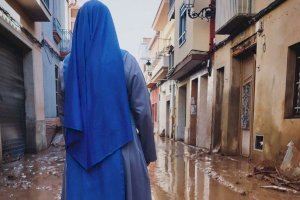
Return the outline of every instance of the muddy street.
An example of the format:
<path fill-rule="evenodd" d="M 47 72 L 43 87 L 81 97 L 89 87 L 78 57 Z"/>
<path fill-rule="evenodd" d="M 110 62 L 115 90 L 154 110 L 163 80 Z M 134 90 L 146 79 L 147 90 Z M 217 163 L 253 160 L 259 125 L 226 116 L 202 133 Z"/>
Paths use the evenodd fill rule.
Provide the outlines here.
<path fill-rule="evenodd" d="M 181 142 L 177 142 L 167 139 L 156 137 L 156 141 L 158 158 L 156 164 L 150 167 L 150 173 L 152 181 L 153 200 L 159 200 L 176 199 L 180 200 L 184 199 L 215 200 L 251 199 L 255 200 L 296 199 L 300 199 L 300 196 L 260 188 L 260 186 L 269 185 L 269 183 L 260 181 L 254 177 L 248 177 L 253 172 L 253 168 L 247 161 L 237 157 L 226 157 L 218 155 L 209 155 L 197 148 L 185 145 Z"/>
<path fill-rule="evenodd" d="M 239 199 L 257 199 L 261 200 L 282 199 L 300 199 L 300 196 L 260 188 L 259 186 L 268 185 L 268 182 L 263 182 L 253 177 L 249 177 L 253 169 L 247 161 L 239 158 L 229 157 L 225 157 L 218 155 L 209 155 L 201 150 L 186 145 L 180 142 L 176 142 L 167 139 L 156 137 L 158 158 L 157 162 L 149 167 L 149 171 L 151 178 L 152 194 L 154 200 L 183 199 L 190 199 L 211 200 L 222 199 L 226 200 Z M 1 170 L 0 185 L 0 199 L 41 200 L 49 200 L 60 199 L 61 187 L 61 181 L 63 169 L 64 155 L 64 151 L 63 147 L 52 147 L 47 150 L 37 155 L 28 155 L 19 161 L 3 165 Z"/>

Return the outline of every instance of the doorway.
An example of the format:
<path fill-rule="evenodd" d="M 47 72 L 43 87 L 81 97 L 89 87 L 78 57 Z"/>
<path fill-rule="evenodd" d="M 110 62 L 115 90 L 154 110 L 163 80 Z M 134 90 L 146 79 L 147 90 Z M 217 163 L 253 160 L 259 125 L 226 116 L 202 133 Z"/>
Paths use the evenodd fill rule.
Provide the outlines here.
<path fill-rule="evenodd" d="M 191 103 L 190 120 L 190 131 L 188 139 L 188 143 L 191 145 L 196 145 L 197 126 L 197 111 L 198 93 L 198 78 L 192 80 L 191 87 Z"/>
<path fill-rule="evenodd" d="M 199 106 L 199 110 L 198 108 L 199 114 L 199 118 L 198 122 L 199 126 L 199 133 L 197 136 L 197 146 L 202 148 L 206 148 L 209 149 L 210 147 L 210 142 L 207 141 L 211 141 L 211 136 L 208 135 L 207 126 L 208 117 L 207 112 L 207 103 L 208 83 L 208 74 L 201 76 L 200 81 Z"/>
<path fill-rule="evenodd" d="M 178 122 L 177 135 L 176 140 L 184 140 L 184 136 L 186 124 L 186 108 L 187 90 L 187 86 L 185 85 L 180 87 L 179 86 L 179 91 L 178 108 Z"/>
<path fill-rule="evenodd" d="M 245 157 L 249 157 L 251 153 L 251 150 L 253 134 L 252 125 L 253 125 L 254 99 L 255 74 L 255 53 L 248 53 L 250 54 L 243 55 L 240 60 L 241 68 L 241 80 L 240 93 L 241 91 L 240 100 L 240 134 L 240 147 L 241 155 Z"/>
<path fill-rule="evenodd" d="M 170 110 L 171 112 L 170 107 L 170 101 L 166 101 L 166 136 L 169 138 L 171 138 L 170 129 Z"/>
<path fill-rule="evenodd" d="M 217 74 L 216 93 L 216 99 L 215 110 L 214 125 L 214 129 L 212 141 L 212 149 L 220 149 L 221 145 L 222 131 L 222 117 L 223 99 L 224 81 L 224 67 L 217 69 Z"/>
<path fill-rule="evenodd" d="M 25 151 L 26 126 L 25 123 L 25 88 L 24 84 L 23 63 L 23 58 L 22 53 L 17 46 L 15 46 L 9 42 L 1 39 L 0 42 L 0 72 L 1 70 L 0 79 L 0 136 L 2 148 L 0 147 L 0 151 L 2 149 L 2 153 L 4 162 L 9 162 L 17 160 L 24 155 Z"/>

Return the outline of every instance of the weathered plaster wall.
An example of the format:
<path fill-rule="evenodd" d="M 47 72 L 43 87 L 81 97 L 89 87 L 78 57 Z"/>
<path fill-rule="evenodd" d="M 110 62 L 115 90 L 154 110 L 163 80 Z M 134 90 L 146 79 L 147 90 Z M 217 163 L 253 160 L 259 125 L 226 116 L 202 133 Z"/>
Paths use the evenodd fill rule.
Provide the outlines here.
<path fill-rule="evenodd" d="M 254 133 L 260 133 L 265 136 L 264 149 L 264 159 L 276 159 L 280 152 L 284 151 L 289 141 L 293 140 L 296 146 L 300 147 L 300 119 L 284 119 L 286 80 L 288 65 L 288 47 L 299 42 L 300 42 L 300 35 L 295 33 L 300 33 L 300 24 L 295 22 L 299 17 L 300 2 L 296 0 L 289 0 L 284 3 L 278 8 L 266 16 L 261 21 L 263 22 L 264 30 L 261 36 L 258 37 L 257 50 L 256 88 L 254 127 Z M 255 156 L 257 156 L 258 152 L 255 152 Z"/>
<path fill-rule="evenodd" d="M 215 54 L 214 61 L 214 65 L 213 63 L 214 68 L 213 73 L 215 73 L 218 68 L 224 67 L 225 72 L 224 73 L 224 82 L 223 101 L 223 105 L 214 105 L 217 106 L 223 106 L 222 111 L 222 120 L 221 124 L 222 134 L 222 142 L 221 146 L 222 152 L 229 153 L 236 153 L 237 143 L 237 138 L 235 137 L 232 138 L 229 133 L 229 113 L 232 112 L 229 108 L 230 108 L 230 99 L 232 80 L 231 82 L 232 77 L 231 73 L 232 73 L 231 67 L 232 63 L 231 52 L 231 44 L 227 44 L 227 45 L 219 49 Z M 216 78 L 215 75 L 214 78 Z"/>
<path fill-rule="evenodd" d="M 260 34 L 256 32 L 256 27 L 260 22 L 250 27 L 230 42 L 215 52 L 213 75 L 217 68 L 225 66 L 224 88 L 222 110 L 222 152 L 230 154 L 239 154 L 239 103 L 235 100 L 239 98 L 239 80 L 240 73 L 238 60 L 232 56 L 232 48 L 251 36 L 257 34 L 256 63 L 255 92 L 253 131 L 253 142 L 255 139 L 255 135 L 259 134 L 264 136 L 264 151 L 256 151 L 252 145 L 252 157 L 258 160 L 278 160 L 280 155 L 286 150 L 286 146 L 290 140 L 293 140 L 297 146 L 300 146 L 300 119 L 284 119 L 285 109 L 285 102 L 286 84 L 288 64 L 288 47 L 300 42 L 300 38 L 299 34 L 294 34 L 300 31 L 300 25 L 294 22 L 299 18 L 300 1 L 295 0 L 286 1 L 286 2 L 261 19 L 264 31 Z M 258 7 L 261 9 L 272 1 L 262 3 Z"/>

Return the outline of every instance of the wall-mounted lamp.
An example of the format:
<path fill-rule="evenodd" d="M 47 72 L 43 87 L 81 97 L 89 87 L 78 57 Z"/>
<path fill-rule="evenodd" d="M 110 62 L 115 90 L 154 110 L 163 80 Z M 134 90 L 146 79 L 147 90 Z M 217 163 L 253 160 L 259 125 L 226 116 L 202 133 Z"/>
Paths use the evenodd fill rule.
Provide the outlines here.
<path fill-rule="evenodd" d="M 146 70 L 149 76 L 152 76 L 152 64 L 149 59 L 148 61 L 147 59 L 146 65 L 145 63 L 146 67 Z"/>
<path fill-rule="evenodd" d="M 152 66 L 151 65 L 151 64 L 150 60 L 147 60 L 146 65 L 148 67 Z"/>
<path fill-rule="evenodd" d="M 215 7 L 213 3 L 209 5 L 209 6 L 202 9 L 198 12 L 197 12 L 191 9 L 193 9 L 195 4 L 195 0 L 185 0 L 184 2 L 188 12 L 188 16 L 193 19 L 197 18 L 210 20 L 211 19 L 215 17 Z"/>

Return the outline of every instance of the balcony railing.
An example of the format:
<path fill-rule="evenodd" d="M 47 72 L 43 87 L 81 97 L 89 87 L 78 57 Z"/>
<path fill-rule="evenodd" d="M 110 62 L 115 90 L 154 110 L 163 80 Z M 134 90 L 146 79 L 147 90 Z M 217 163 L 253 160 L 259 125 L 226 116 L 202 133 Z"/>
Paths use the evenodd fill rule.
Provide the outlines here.
<path fill-rule="evenodd" d="M 166 78 L 166 77 L 170 63 L 169 62 L 169 57 L 167 56 L 161 56 L 158 60 L 157 64 L 152 71 L 152 82 L 154 82 L 156 83 Z"/>
<path fill-rule="evenodd" d="M 70 53 L 72 44 L 72 32 L 68 30 L 63 29 L 61 30 L 62 32 L 62 39 L 59 45 L 60 47 L 60 52 L 62 57 L 64 57 Z"/>
<path fill-rule="evenodd" d="M 53 21 L 53 37 L 56 43 L 59 44 L 62 39 L 62 33 L 63 35 L 61 25 L 57 18 L 54 18 Z"/>
<path fill-rule="evenodd" d="M 255 0 L 217 0 L 216 3 L 216 29 L 218 34 L 230 34 L 236 31 L 238 31 L 239 28 L 243 28 L 243 26 L 255 13 L 254 8 L 254 4 Z"/>

